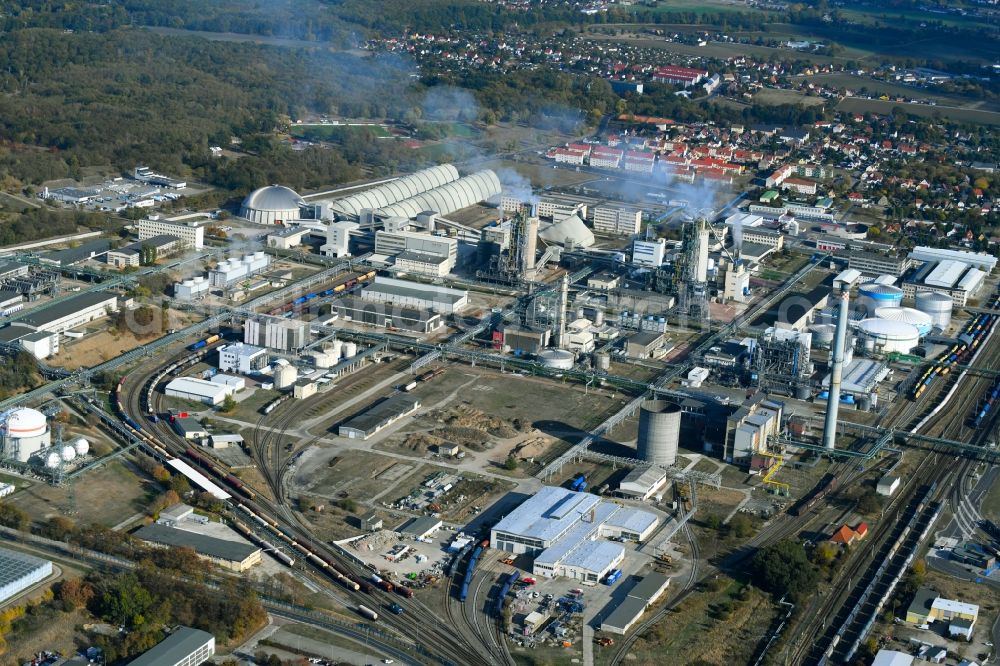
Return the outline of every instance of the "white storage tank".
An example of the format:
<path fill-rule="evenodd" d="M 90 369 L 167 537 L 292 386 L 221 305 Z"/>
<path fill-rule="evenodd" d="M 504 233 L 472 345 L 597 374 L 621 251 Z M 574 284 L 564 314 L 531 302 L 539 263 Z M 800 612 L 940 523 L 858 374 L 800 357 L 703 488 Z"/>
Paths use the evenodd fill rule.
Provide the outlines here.
<path fill-rule="evenodd" d="M 861 321 L 858 326 L 858 333 L 864 347 L 868 351 L 887 353 L 895 352 L 907 354 L 918 344 L 920 336 L 918 329 L 911 324 L 903 322 L 877 318 L 870 318 Z"/>
<path fill-rule="evenodd" d="M 46 460 L 45 466 L 50 469 L 58 468 L 62 462 L 62 459 L 58 453 L 53 451 L 47 455 Z"/>
<path fill-rule="evenodd" d="M 75 448 L 71 445 L 65 445 L 60 448 L 60 456 L 64 462 L 70 462 L 76 458 L 76 452 Z"/>
<path fill-rule="evenodd" d="M 950 324 L 953 307 L 953 301 L 951 297 L 940 292 L 922 291 L 915 294 L 915 307 L 916 309 L 929 315 L 932 320 L 932 325 L 936 328 L 943 330 L 947 328 Z"/>
<path fill-rule="evenodd" d="M 322 369 L 327 369 L 334 366 L 339 359 L 339 356 L 335 356 L 329 352 L 322 351 L 320 352 L 314 352 L 312 355 L 315 367 Z"/>
<path fill-rule="evenodd" d="M 610 355 L 605 352 L 597 352 L 594 357 L 594 366 L 598 371 L 610 371 Z"/>
<path fill-rule="evenodd" d="M 812 339 L 815 346 L 822 347 L 830 347 L 835 337 L 836 327 L 834 324 L 817 324 L 809 328 L 812 333 Z"/>
<path fill-rule="evenodd" d="M 284 389 L 293 385 L 296 381 L 298 377 L 298 371 L 294 366 L 288 365 L 283 365 L 274 372 L 274 384 L 276 389 Z"/>
<path fill-rule="evenodd" d="M 352 358 L 357 355 L 358 348 L 356 343 L 352 342 L 345 342 L 342 347 L 343 355 L 343 359 L 348 359 Z"/>
<path fill-rule="evenodd" d="M 82 437 L 79 437 L 71 443 L 76 452 L 77 456 L 81 457 L 87 455 L 89 451 L 89 441 Z"/>
<path fill-rule="evenodd" d="M 537 358 L 545 367 L 549 368 L 566 370 L 571 369 L 575 364 L 575 355 L 569 351 L 556 349 L 542 351 Z"/>
<path fill-rule="evenodd" d="M 930 315 L 917 309 L 905 307 L 881 307 L 876 310 L 875 314 L 877 318 L 908 323 L 916 327 L 922 337 L 930 333 L 933 326 L 933 321 Z"/>
<path fill-rule="evenodd" d="M 870 316 L 880 307 L 897 307 L 901 306 L 904 293 L 902 289 L 894 286 L 877 283 L 868 283 L 859 287 L 859 302 Z"/>
<path fill-rule="evenodd" d="M 340 340 L 333 340 L 331 347 L 326 351 L 339 360 L 342 356 L 342 352 L 343 342 Z"/>

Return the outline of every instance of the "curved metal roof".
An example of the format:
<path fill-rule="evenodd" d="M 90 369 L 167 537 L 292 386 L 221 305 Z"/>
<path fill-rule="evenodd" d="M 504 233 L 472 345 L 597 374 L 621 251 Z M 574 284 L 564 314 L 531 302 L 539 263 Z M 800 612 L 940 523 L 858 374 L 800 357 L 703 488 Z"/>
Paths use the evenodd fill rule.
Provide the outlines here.
<path fill-rule="evenodd" d="M 291 211 L 298 211 L 300 205 L 306 202 L 293 190 L 287 187 L 278 185 L 272 185 L 257 189 L 249 194 L 243 201 L 241 206 L 242 210 L 253 210 L 278 212 Z"/>
<path fill-rule="evenodd" d="M 929 331 L 933 323 L 932 317 L 928 314 L 919 310 L 913 308 L 899 307 L 880 307 L 875 310 L 875 317 L 882 319 L 903 322 L 914 326 L 923 333 Z"/>
<path fill-rule="evenodd" d="M 501 191 L 500 181 L 492 170 L 484 170 L 410 197 L 379 209 L 378 213 L 380 217 L 400 216 L 409 219 L 424 211 L 435 211 L 443 216 L 498 195 Z"/>
<path fill-rule="evenodd" d="M 428 168 L 371 189 L 331 202 L 332 209 L 342 214 L 356 216 L 365 208 L 378 209 L 389 206 L 459 179 L 459 173 L 453 165 L 447 164 Z"/>

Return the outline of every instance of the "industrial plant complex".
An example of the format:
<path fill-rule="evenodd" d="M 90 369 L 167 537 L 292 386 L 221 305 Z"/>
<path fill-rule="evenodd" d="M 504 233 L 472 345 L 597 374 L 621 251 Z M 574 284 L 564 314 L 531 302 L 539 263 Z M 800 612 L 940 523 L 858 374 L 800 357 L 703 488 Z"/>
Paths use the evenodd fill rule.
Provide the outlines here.
<path fill-rule="evenodd" d="M 968 248 L 915 247 L 908 252 L 869 241 L 832 241 L 830 223 L 788 210 L 769 216 L 751 196 L 690 202 L 688 189 L 656 197 L 510 185 L 494 171 L 443 165 L 315 195 L 272 184 L 252 191 L 227 217 L 223 239 L 218 213 L 152 214 L 130 226 L 128 239 L 10 258 L 2 273 L 5 316 L 0 338 L 9 352 L 31 354 L 54 388 L 10 397 L 0 415 L 1 464 L 12 475 L 56 488 L 138 457 L 183 493 L 144 519 L 113 522 L 148 558 L 181 551 L 222 575 L 264 580 L 288 571 L 317 589 L 331 584 L 365 622 L 406 622 L 416 596 L 469 629 L 490 622 L 502 649 L 567 649 L 588 635 L 585 653 L 640 635 L 728 549 L 757 538 L 761 548 L 809 534 L 803 558 L 849 561 L 861 540 L 878 549 L 857 556 L 856 610 L 830 614 L 851 644 L 860 641 L 932 525 L 942 526 L 933 473 L 948 474 L 942 455 L 992 463 L 997 453 L 990 433 L 997 379 L 976 364 L 995 353 L 996 259 Z M 996 571 L 994 524 L 965 508 L 936 546 L 939 559 L 987 578 Z M 212 636 L 181 627 L 134 663 L 197 664 L 215 653 Z M 934 598 L 907 625 L 943 624 L 977 637 L 966 602 Z M 9 597 L 52 575 L 51 563 L 10 555 Z M 593 148 L 579 165 L 566 150 L 555 163 L 605 169 L 615 155 Z M 694 86 L 705 74 L 675 67 L 656 76 Z M 624 152 L 625 169 L 638 173 L 643 157 Z M 822 646 L 840 654 L 852 648 L 827 640 Z M 908 527 L 891 529 L 883 510 Z"/>

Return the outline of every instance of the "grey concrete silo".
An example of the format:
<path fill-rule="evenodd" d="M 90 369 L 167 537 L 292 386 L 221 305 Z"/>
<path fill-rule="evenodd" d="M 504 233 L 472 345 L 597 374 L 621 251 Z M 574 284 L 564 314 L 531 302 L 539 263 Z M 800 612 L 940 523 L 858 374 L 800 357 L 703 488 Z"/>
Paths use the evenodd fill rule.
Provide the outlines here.
<path fill-rule="evenodd" d="M 647 400 L 640 404 L 639 427 L 637 449 L 639 459 L 654 464 L 666 466 L 673 465 L 676 460 L 681 424 L 682 410 L 678 404 L 662 400 Z"/>

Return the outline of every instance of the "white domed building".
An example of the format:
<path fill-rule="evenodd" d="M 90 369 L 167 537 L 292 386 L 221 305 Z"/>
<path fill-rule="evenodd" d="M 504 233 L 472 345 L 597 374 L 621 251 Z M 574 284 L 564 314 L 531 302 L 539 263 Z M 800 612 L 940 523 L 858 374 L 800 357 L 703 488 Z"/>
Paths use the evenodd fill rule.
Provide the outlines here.
<path fill-rule="evenodd" d="M 45 415 L 37 410 L 29 408 L 16 408 L 0 415 L 0 436 L 3 442 L 3 457 L 21 462 L 27 462 L 34 454 L 51 445 L 51 435 Z"/>
<path fill-rule="evenodd" d="M 304 200 L 293 190 L 287 187 L 278 185 L 272 185 L 257 189 L 249 194 L 241 204 L 240 216 L 254 223 L 272 225 L 294 220 L 302 219 L 301 208 L 306 205 Z"/>

